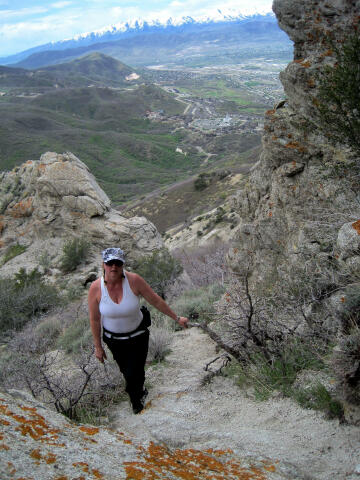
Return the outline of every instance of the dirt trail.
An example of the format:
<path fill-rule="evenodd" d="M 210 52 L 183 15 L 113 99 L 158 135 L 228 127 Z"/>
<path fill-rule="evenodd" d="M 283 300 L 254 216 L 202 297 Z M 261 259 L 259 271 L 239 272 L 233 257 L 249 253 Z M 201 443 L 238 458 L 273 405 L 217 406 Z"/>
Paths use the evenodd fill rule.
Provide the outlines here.
<path fill-rule="evenodd" d="M 249 476 L 245 478 L 266 480 L 279 479 L 354 480 L 360 477 L 353 472 L 359 463 L 360 433 L 359 428 L 339 425 L 338 421 L 326 421 L 322 414 L 301 408 L 288 399 L 275 399 L 259 403 L 248 397 L 228 378 L 216 377 L 209 383 L 203 383 L 205 375 L 204 366 L 217 356 L 214 343 L 198 329 L 193 328 L 176 334 L 165 365 L 151 366 L 147 372 L 147 383 L 149 387 L 149 395 L 145 411 L 139 415 L 133 415 L 129 403 L 123 402 L 111 417 L 111 427 L 126 433 L 138 443 L 146 445 L 151 442 L 173 451 L 177 449 L 195 449 L 203 452 L 210 449 L 231 450 L 232 455 L 249 465 L 254 464 L 271 465 L 262 476 Z M 240 478 L 224 474 L 222 478 Z M 220 478 L 203 476 L 197 478 Z"/>

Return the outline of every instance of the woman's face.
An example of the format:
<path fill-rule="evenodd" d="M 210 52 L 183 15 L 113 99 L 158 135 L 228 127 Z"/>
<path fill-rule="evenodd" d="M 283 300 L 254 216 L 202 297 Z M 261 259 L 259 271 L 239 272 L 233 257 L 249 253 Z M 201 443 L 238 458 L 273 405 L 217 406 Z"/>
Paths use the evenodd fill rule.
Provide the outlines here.
<path fill-rule="evenodd" d="M 112 277 L 122 276 L 123 270 L 123 262 L 114 259 L 104 263 L 104 267 L 106 276 L 109 278 L 109 276 Z"/>

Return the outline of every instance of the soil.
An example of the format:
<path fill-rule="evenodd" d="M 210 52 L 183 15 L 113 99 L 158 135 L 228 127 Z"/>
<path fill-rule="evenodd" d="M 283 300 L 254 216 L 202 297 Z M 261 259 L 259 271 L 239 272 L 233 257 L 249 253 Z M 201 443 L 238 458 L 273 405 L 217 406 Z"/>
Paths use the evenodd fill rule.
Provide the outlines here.
<path fill-rule="evenodd" d="M 117 406 L 110 419 L 111 427 L 124 432 L 138 443 L 145 444 L 152 442 L 172 450 L 177 449 L 229 449 L 239 458 L 271 463 L 279 476 L 270 477 L 282 479 L 351 480 L 360 479 L 358 472 L 360 460 L 360 431 L 358 427 L 340 424 L 338 420 L 326 420 L 323 413 L 302 408 L 288 398 L 275 398 L 259 403 L 233 383 L 233 379 L 222 376 L 214 376 L 210 381 L 206 381 L 207 373 L 203 368 L 219 355 L 212 340 L 198 328 L 192 328 L 176 334 L 165 364 L 150 366 L 147 371 L 147 385 L 149 392 L 145 410 L 140 414 L 134 416 L 128 403 L 124 402 Z"/>

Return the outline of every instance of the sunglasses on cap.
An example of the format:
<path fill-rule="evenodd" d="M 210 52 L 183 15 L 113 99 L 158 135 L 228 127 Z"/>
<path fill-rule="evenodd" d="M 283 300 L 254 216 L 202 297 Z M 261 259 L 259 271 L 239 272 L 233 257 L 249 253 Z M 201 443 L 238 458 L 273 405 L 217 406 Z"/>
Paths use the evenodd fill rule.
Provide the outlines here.
<path fill-rule="evenodd" d="M 115 265 L 115 266 L 119 267 L 123 266 L 123 262 L 119 260 L 113 259 L 106 262 L 105 263 L 106 265 L 111 267 L 111 266 Z"/>

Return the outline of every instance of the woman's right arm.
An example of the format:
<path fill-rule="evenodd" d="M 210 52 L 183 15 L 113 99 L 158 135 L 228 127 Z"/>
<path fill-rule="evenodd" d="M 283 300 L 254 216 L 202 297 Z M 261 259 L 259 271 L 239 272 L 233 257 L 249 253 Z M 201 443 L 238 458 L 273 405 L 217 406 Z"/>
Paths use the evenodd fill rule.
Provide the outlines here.
<path fill-rule="evenodd" d="M 100 289 L 100 281 L 99 279 L 91 284 L 88 295 L 88 303 L 90 322 L 90 327 L 92 332 L 95 349 L 95 356 L 102 364 L 106 358 L 106 354 L 102 346 L 101 337 L 101 317 L 99 309 Z"/>

